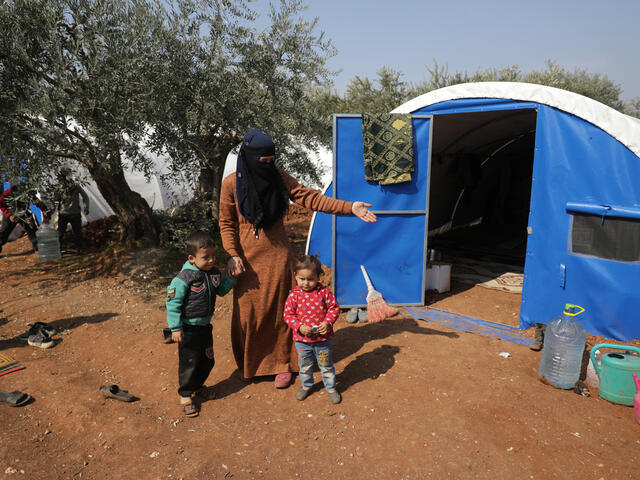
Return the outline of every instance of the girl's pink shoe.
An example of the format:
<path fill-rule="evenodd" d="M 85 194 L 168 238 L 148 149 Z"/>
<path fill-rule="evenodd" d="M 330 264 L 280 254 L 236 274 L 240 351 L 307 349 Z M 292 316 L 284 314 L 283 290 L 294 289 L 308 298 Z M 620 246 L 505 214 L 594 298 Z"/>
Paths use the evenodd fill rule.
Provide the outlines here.
<path fill-rule="evenodd" d="M 275 380 L 275 387 L 280 389 L 285 388 L 287 388 L 290 384 L 292 380 L 292 373 L 290 372 L 284 372 L 286 373 L 281 373 L 276 375 Z"/>

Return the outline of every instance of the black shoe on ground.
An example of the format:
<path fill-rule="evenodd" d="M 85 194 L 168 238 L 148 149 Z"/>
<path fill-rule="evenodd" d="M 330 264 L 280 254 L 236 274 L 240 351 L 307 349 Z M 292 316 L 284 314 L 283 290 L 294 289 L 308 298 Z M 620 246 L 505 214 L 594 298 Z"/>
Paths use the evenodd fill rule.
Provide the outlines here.
<path fill-rule="evenodd" d="M 40 328 L 37 332 L 32 335 L 28 336 L 28 344 L 32 346 L 40 348 L 45 349 L 51 348 L 55 343 L 44 329 Z"/>
<path fill-rule="evenodd" d="M 29 337 L 37 333 L 38 331 L 43 330 L 50 336 L 54 335 L 57 331 L 47 323 L 38 321 L 33 324 L 27 324 L 30 328 L 26 332 L 22 333 L 19 337 L 24 340 L 28 340 Z"/>

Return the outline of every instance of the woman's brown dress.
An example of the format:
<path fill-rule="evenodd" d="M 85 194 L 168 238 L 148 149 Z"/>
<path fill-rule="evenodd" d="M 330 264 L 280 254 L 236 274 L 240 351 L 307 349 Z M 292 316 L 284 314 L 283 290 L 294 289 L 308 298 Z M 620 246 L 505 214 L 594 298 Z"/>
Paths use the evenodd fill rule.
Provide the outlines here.
<path fill-rule="evenodd" d="M 279 219 L 267 228 L 259 230 L 259 237 L 255 238 L 253 225 L 239 212 L 236 201 L 236 173 L 224 178 L 221 189 L 219 222 L 224 251 L 230 256 L 242 257 L 246 271 L 238 277 L 238 281 L 233 291 L 233 308 L 231 334 L 233 352 L 239 369 L 245 378 L 298 371 L 297 354 L 293 346 L 292 333 L 283 318 L 284 304 L 289 292 L 295 284 L 292 255 L 283 221 Z M 316 191 L 300 185 L 294 178 L 280 170 L 282 179 L 292 201 L 306 208 L 331 214 L 351 214 L 352 203 L 327 197 Z"/>

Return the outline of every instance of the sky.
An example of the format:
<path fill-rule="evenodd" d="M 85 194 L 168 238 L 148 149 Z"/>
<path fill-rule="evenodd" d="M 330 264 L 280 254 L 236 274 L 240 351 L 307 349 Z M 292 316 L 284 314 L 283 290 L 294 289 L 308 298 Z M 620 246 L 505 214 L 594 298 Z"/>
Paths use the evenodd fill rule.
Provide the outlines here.
<path fill-rule="evenodd" d="M 577 68 L 607 76 L 622 88 L 621 99 L 626 100 L 640 96 L 640 37 L 637 33 L 640 16 L 640 0 L 579 1 L 569 0 L 509 0 L 437 0 L 306 0 L 308 8 L 303 15 L 308 18 L 319 17 L 318 29 L 324 31 L 339 53 L 327 63 L 331 69 L 341 71 L 334 79 L 337 91 L 343 93 L 347 83 L 357 75 L 374 79 L 379 68 L 385 66 L 403 72 L 405 82 L 420 83 L 430 77 L 427 68 L 433 66 L 434 59 L 441 65 L 446 65 L 450 73 L 518 65 L 523 72 L 544 69 L 548 59 L 571 71 Z"/>

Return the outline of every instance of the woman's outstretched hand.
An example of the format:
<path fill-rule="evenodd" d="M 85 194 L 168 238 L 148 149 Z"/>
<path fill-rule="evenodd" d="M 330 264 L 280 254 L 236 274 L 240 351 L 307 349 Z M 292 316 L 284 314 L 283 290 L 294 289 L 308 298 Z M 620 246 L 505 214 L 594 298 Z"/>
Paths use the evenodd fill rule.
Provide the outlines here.
<path fill-rule="evenodd" d="M 227 270 L 230 275 L 234 277 L 238 276 L 245 271 L 245 268 L 242 259 L 237 256 L 236 257 L 232 257 L 228 260 L 227 265 Z"/>
<path fill-rule="evenodd" d="M 376 215 L 369 211 L 367 207 L 371 207 L 373 205 L 359 201 L 357 201 L 352 204 L 352 213 L 356 216 L 362 220 L 366 222 L 376 222 L 377 220 Z"/>

